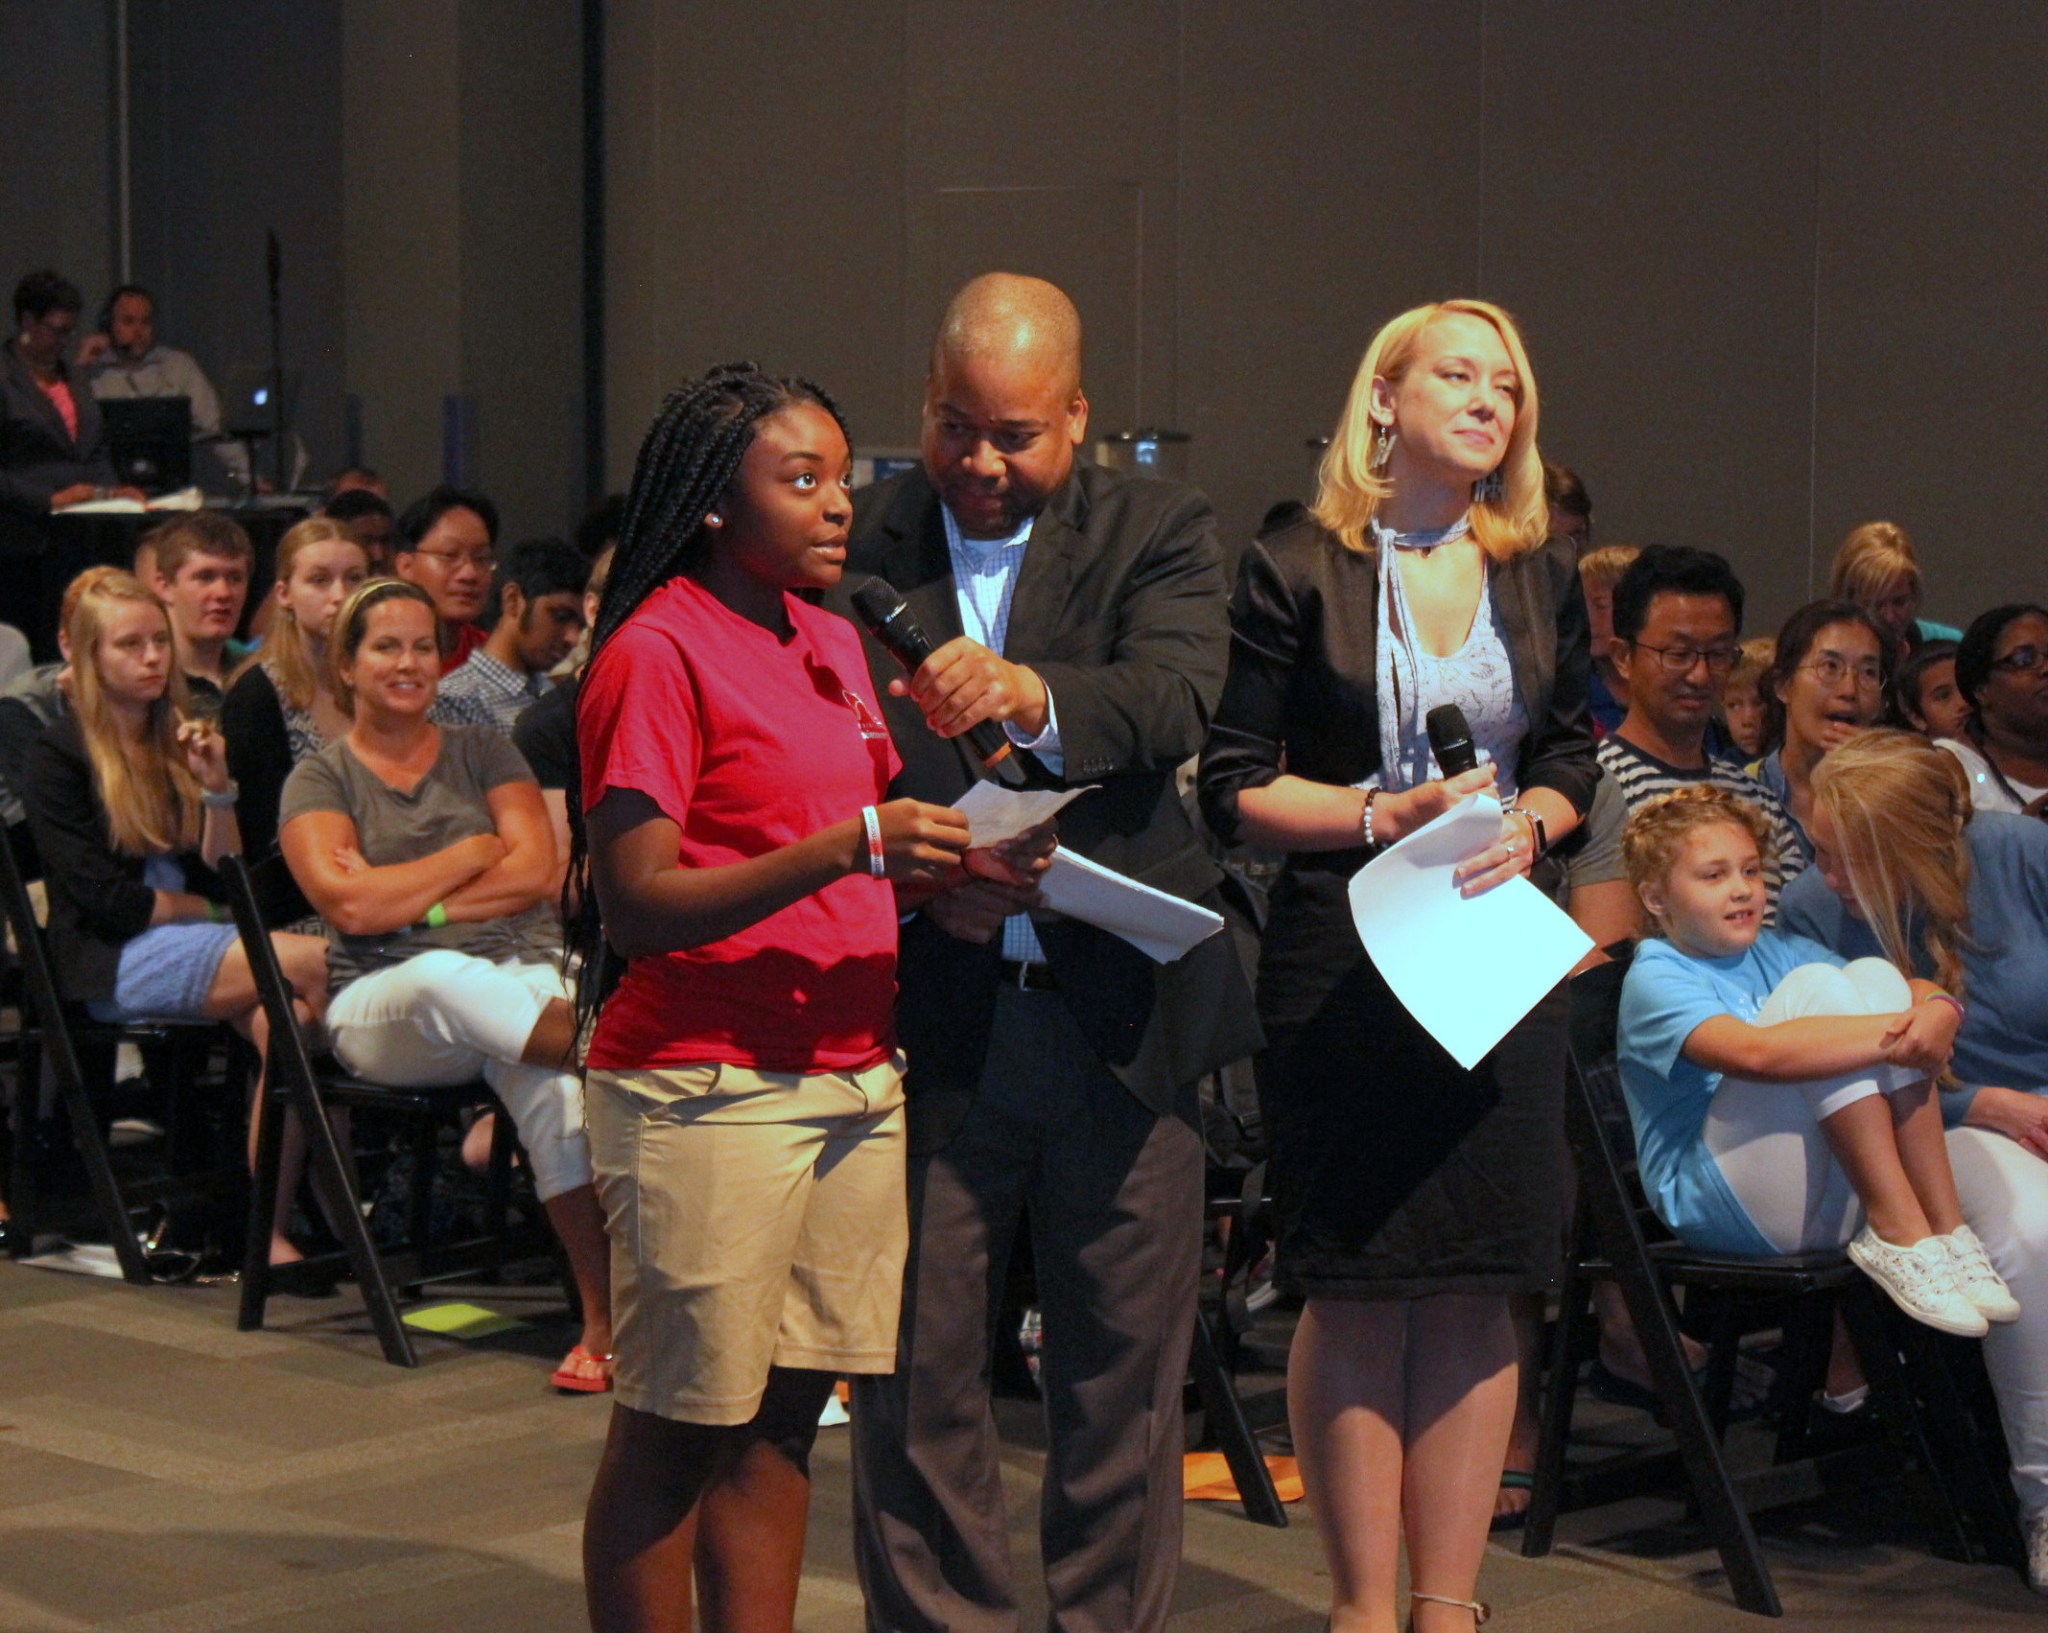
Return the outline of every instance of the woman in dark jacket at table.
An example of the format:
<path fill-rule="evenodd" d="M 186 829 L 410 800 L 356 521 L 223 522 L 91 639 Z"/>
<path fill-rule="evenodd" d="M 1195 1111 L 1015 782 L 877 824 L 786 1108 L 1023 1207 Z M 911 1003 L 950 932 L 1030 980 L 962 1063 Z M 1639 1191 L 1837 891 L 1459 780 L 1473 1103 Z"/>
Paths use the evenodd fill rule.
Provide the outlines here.
<path fill-rule="evenodd" d="M 1348 881 L 1370 857 L 1476 791 L 1495 794 L 1506 809 L 1497 841 L 1460 865 L 1466 895 L 1528 873 L 1555 889 L 1547 851 L 1579 824 L 1598 780 L 1587 716 L 1588 632 L 1570 542 L 1547 540 L 1534 378 L 1511 318 L 1485 302 L 1454 301 L 1403 313 L 1371 342 L 1325 461 L 1312 517 L 1250 547 L 1234 598 L 1231 673 L 1200 768 L 1203 809 L 1219 834 L 1288 851 L 1263 948 L 1258 999 L 1269 1042 L 1260 1076 L 1273 1124 L 1280 1281 L 1307 1299 L 1289 1365 L 1289 1409 L 1295 1444 L 1332 1572 L 1334 1633 L 1393 1633 L 1397 1560 L 1406 1534 L 1417 1633 L 1468 1633 L 1486 1614 L 1474 1595 L 1518 1388 L 1509 1295 L 1539 1289 L 1555 1274 L 1560 1246 L 1565 995 L 1554 991 L 1468 1072 L 1412 1020 L 1360 944 L 1347 902 Z M 1429 708 L 1459 704 L 1482 754 L 1479 770 L 1445 780 L 1434 766 L 1423 722 Z"/>

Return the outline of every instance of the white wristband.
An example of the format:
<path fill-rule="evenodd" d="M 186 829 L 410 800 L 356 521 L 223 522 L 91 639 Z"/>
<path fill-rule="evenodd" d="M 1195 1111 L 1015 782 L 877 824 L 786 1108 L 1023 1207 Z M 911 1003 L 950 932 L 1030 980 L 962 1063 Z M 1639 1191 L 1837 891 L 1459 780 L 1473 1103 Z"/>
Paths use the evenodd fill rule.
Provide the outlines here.
<path fill-rule="evenodd" d="M 872 877 L 879 879 L 886 878 L 886 854 L 883 844 L 877 808 L 871 805 L 863 807 L 861 812 L 866 834 L 869 871 Z"/>

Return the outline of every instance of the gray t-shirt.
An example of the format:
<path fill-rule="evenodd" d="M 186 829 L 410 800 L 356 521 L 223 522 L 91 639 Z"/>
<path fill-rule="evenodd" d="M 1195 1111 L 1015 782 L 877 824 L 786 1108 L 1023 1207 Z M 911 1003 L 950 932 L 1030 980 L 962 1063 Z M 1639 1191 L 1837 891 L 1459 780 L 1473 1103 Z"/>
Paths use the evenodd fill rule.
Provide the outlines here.
<path fill-rule="evenodd" d="M 506 737 L 489 727 L 443 727 L 438 759 L 409 794 L 387 785 L 355 756 L 343 737 L 298 764 L 285 783 L 280 808 L 280 830 L 297 816 L 318 811 L 339 812 L 354 822 L 361 854 L 374 867 L 415 861 L 475 835 L 495 831 L 487 800 L 488 791 L 506 783 L 535 780 L 524 759 Z M 452 949 L 495 962 L 530 955 L 522 934 L 522 914 L 478 923 L 450 923 L 433 929 L 419 924 L 381 935 L 348 936 L 330 928 L 330 987 L 336 992 L 355 979 L 433 949 Z"/>

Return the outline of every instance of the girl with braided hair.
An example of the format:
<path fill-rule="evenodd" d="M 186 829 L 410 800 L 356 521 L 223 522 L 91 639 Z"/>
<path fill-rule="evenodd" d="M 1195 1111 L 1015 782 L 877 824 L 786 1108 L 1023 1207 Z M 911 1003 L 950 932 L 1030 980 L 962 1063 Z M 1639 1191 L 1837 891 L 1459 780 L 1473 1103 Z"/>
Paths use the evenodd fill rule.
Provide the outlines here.
<path fill-rule="evenodd" d="M 839 410 L 816 385 L 728 364 L 669 396 L 641 448 L 577 710 L 587 854 L 576 858 L 603 933 L 586 913 L 571 935 L 584 952 L 584 1008 L 597 1011 L 585 1076 L 588 1127 L 612 1244 L 617 1403 L 585 1524 L 585 1561 L 591 1622 L 596 1630 L 688 1628 L 692 1569 L 707 1626 L 791 1626 L 808 1501 L 807 1456 L 835 1374 L 891 1370 L 906 1241 L 902 1067 L 892 1028 L 898 916 L 961 878 L 970 835 L 960 812 L 885 795 L 898 766 L 854 628 L 800 596 L 840 579 L 851 514 L 851 454 Z M 973 866 L 1024 883 L 1021 871 L 979 852 Z"/>
<path fill-rule="evenodd" d="M 2048 826 L 2025 816 L 1973 807 L 1965 773 L 1943 749 L 1903 730 L 1866 730 L 1836 747 L 1815 769 L 1811 835 L 1816 863 L 1785 891 L 1780 924 L 1848 958 L 1878 955 L 1959 995 L 1965 1012 L 1953 1043 L 1952 1084 L 1941 1096 L 1947 1150 L 1962 1214 L 2022 1307 L 2018 1322 L 1992 1328 L 1983 1352 L 2008 1441 L 2013 1480 L 2027 1528 L 2030 1581 L 2048 1594 L 2048 1159 Z"/>

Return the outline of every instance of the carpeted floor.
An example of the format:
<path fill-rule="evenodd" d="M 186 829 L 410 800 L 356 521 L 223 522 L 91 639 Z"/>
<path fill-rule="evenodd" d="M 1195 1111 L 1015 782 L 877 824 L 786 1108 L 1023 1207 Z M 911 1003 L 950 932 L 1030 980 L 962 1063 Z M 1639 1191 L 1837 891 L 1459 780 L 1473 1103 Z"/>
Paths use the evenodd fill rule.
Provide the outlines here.
<path fill-rule="evenodd" d="M 422 1338 L 423 1367 L 411 1373 L 383 1365 L 353 1298 L 279 1301 L 270 1331 L 237 1334 L 231 1287 L 130 1287 L 0 1263 L 0 1633 L 92 1628 L 132 1633 L 387 1633 L 557 1633 L 582 1627 L 578 1550 L 581 1509 L 609 1408 L 602 1399 L 555 1397 L 544 1379 L 572 1336 L 550 1288 L 495 1290 L 478 1299 L 526 1324 L 477 1342 Z M 1558 1553 L 1537 1562 L 1496 1546 L 1482 1579 L 1501 1633 L 1679 1633 L 1767 1625 L 1733 1610 L 1717 1567 L 1673 1501 L 1568 1516 Z M 1795 1511 L 1765 1527 L 1790 1632 L 2019 1629 L 2048 1626 L 2048 1606 L 2009 1572 L 1932 1559 L 1879 1501 L 1872 1516 Z M 1248 1524 L 1231 1505 L 1191 1508 L 1174 1626 L 1179 1633 L 1314 1632 L 1327 1606 L 1320 1557 L 1305 1510 L 1282 1532 Z M 845 1433 L 822 1436 L 809 1563 L 798 1622 L 809 1633 L 855 1633 L 862 1617 L 850 1560 Z M 1021 1556 L 1035 1507 L 1031 1407 L 1004 1406 L 1013 1446 L 1006 1463 Z M 1028 1590 L 1024 1627 L 1042 1625 L 1037 1594 Z"/>

